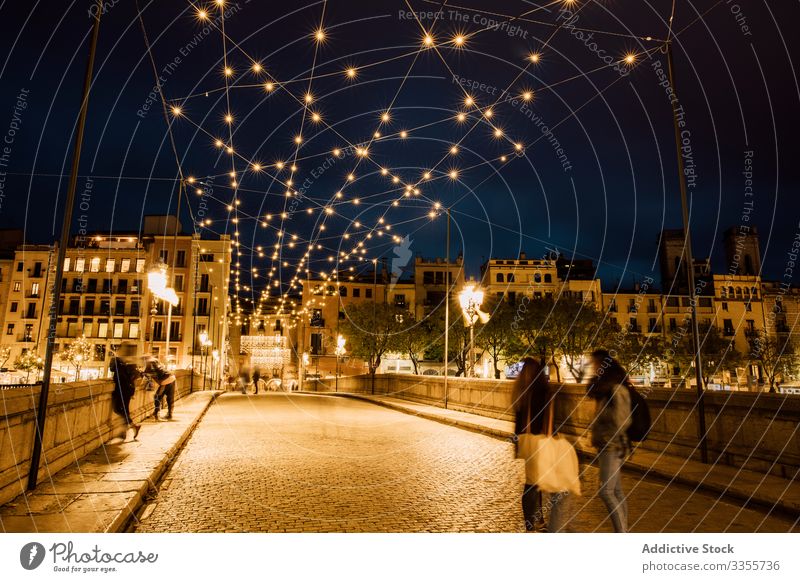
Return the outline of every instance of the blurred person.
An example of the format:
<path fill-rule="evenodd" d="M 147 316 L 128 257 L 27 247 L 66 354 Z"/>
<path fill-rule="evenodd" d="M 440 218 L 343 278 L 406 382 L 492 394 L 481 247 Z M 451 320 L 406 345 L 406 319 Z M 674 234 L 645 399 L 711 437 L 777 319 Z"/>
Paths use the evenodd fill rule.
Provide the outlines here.
<path fill-rule="evenodd" d="M 154 397 L 154 420 L 159 421 L 159 413 L 163 406 L 163 399 L 166 398 L 168 412 L 166 417 L 167 421 L 172 419 L 174 402 L 176 377 L 154 356 L 148 357 L 145 369 L 145 374 L 149 376 L 156 385 Z"/>
<path fill-rule="evenodd" d="M 125 437 L 127 437 L 128 429 L 133 429 L 133 440 L 137 439 L 141 426 L 133 421 L 130 414 L 130 402 L 135 392 L 135 383 L 141 376 L 141 372 L 135 363 L 137 348 L 135 343 L 126 341 L 121 344 L 112 359 L 109 367 L 112 373 L 114 382 L 114 390 L 112 394 L 112 408 L 115 413 L 123 417 L 126 423 Z"/>
<path fill-rule="evenodd" d="M 606 505 L 615 532 L 622 533 L 627 532 L 628 522 L 628 505 L 622 489 L 622 468 L 631 447 L 626 432 L 631 423 L 631 401 L 627 384 L 627 371 L 605 350 L 597 350 L 592 353 L 592 364 L 594 375 L 589 385 L 588 394 L 595 402 L 595 415 L 590 425 L 592 445 L 598 450 L 598 458 L 600 485 L 599 495 Z"/>
<path fill-rule="evenodd" d="M 521 434 L 545 435 L 547 431 L 548 413 L 551 400 L 555 395 L 551 392 L 545 368 L 533 358 L 528 357 L 523 360 L 523 366 L 514 384 L 513 393 L 513 400 L 515 412 L 515 434 L 517 442 Z M 542 494 L 534 483 L 526 483 L 523 490 L 522 505 L 526 531 L 540 531 L 558 532 L 564 529 L 564 508 L 567 492 L 551 493 L 547 502 L 551 510 L 546 531 L 544 527 Z M 557 434 L 554 428 L 552 434 Z"/>
<path fill-rule="evenodd" d="M 252 378 L 255 390 L 255 394 L 259 394 L 259 384 L 261 377 L 261 373 L 259 368 L 255 366 L 253 373 Z"/>
<path fill-rule="evenodd" d="M 238 382 L 242 394 L 247 394 L 247 390 L 250 384 L 251 380 L 250 371 L 246 366 L 242 366 L 239 371 Z"/>

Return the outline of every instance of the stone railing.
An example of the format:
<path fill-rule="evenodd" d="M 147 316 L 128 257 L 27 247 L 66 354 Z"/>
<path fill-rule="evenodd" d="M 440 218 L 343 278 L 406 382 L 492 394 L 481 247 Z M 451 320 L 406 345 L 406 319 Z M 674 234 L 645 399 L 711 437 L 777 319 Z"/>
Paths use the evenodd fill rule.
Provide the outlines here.
<path fill-rule="evenodd" d="M 123 432 L 125 425 L 123 418 L 112 412 L 111 401 L 113 382 L 107 379 L 51 384 L 38 481 L 43 484 L 50 475 L 72 463 Z M 26 489 L 35 429 L 35 408 L 38 404 L 40 385 L 0 391 L 1 406 L 0 411 L 0 504 L 7 503 Z M 153 392 L 138 386 L 130 405 L 133 420 L 138 421 L 153 413 Z M 177 371 L 176 400 L 190 393 L 191 378 L 189 371 Z M 199 389 L 200 384 L 195 376 L 194 388 Z"/>
<path fill-rule="evenodd" d="M 704 395 L 709 461 L 792 478 L 800 467 L 800 396 L 749 392 L 708 392 Z M 699 459 L 696 394 L 690 390 L 639 389 L 648 401 L 653 423 L 649 438 L 638 445 L 643 449 L 686 458 Z M 512 381 L 450 378 L 448 382 L 448 407 L 497 419 L 512 420 Z M 556 403 L 555 422 L 561 433 L 570 436 L 580 448 L 590 451 L 588 428 L 594 413 L 594 402 L 586 397 L 586 387 L 581 385 L 564 385 Z M 383 374 L 375 377 L 374 393 L 437 406 L 444 406 L 444 378 L 396 374 Z M 364 375 L 339 378 L 339 391 L 370 394 L 372 390 L 371 377 Z M 334 380 L 306 382 L 305 390 L 334 391 Z"/>

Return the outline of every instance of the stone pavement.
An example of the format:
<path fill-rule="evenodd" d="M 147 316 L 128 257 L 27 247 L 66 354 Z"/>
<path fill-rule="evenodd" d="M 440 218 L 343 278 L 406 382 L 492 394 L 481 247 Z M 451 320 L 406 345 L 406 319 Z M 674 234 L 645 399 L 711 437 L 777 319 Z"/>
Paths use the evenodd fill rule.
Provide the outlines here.
<path fill-rule="evenodd" d="M 800 517 L 800 472 L 791 480 L 719 464 L 707 464 L 660 453 L 638 449 L 626 463 L 625 468 L 648 477 L 656 477 L 667 481 L 667 485 L 676 483 L 752 505 L 761 507 L 769 513 L 779 511 L 795 518 Z M 500 438 L 511 438 L 513 434 L 513 424 L 507 421 L 497 420 L 470 413 L 444 409 L 439 407 L 415 403 L 392 397 L 341 393 L 334 395 L 367 400 L 400 411 Z M 579 451 L 586 458 L 593 457 L 593 451 Z"/>
<path fill-rule="evenodd" d="M 42 479 L 35 491 L 23 494 L 0 508 L 0 530 L 7 532 L 119 532 L 139 507 L 147 492 L 158 481 L 172 459 L 180 449 L 217 394 L 207 391 L 195 393 L 176 401 L 172 420 L 155 422 L 151 419 L 144 422 L 137 441 L 115 439 L 47 479 Z"/>
<path fill-rule="evenodd" d="M 134 528 L 138 532 L 515 532 L 523 530 L 520 500 L 524 474 L 522 462 L 514 459 L 511 442 L 394 410 L 361 400 L 322 395 L 276 393 L 263 395 L 224 394 L 209 410 L 173 464 Z M 629 501 L 632 531 L 707 532 L 786 532 L 798 529 L 794 521 L 681 485 L 626 472 L 622 479 Z M 611 531 L 604 506 L 597 496 L 597 470 L 584 464 L 582 474 L 584 496 L 569 500 L 569 530 L 582 532 Z M 466 413 L 444 412 L 451 424 Z"/>

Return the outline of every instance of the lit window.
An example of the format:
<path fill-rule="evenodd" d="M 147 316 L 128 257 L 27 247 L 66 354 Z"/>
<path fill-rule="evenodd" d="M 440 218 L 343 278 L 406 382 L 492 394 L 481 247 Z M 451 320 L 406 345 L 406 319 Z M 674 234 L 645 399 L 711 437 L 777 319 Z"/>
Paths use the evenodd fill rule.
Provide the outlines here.
<path fill-rule="evenodd" d="M 106 260 L 105 271 L 105 272 L 109 273 L 113 273 L 115 269 L 115 259 L 111 258 Z"/>
<path fill-rule="evenodd" d="M 98 257 L 93 257 L 90 262 L 90 272 L 94 273 L 99 272 L 100 268 L 100 258 Z"/>
<path fill-rule="evenodd" d="M 121 272 L 126 273 L 130 271 L 130 268 L 131 260 L 127 258 L 121 260 L 121 265 L 120 270 Z"/>

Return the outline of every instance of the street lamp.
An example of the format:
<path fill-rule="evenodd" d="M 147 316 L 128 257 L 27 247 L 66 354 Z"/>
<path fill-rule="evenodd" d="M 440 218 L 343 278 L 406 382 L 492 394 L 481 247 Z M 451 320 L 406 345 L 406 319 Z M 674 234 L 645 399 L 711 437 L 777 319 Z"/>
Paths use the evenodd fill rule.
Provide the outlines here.
<path fill-rule="evenodd" d="M 213 389 L 214 383 L 214 371 L 217 367 L 217 366 L 219 359 L 219 350 L 214 349 L 216 350 L 212 350 L 212 359 L 213 363 L 212 374 L 212 379 L 211 383 Z M 219 378 L 217 378 L 217 383 L 219 380 Z"/>
<path fill-rule="evenodd" d="M 480 309 L 485 293 L 473 284 L 467 284 L 463 290 L 459 294 L 459 301 L 470 333 L 469 358 L 468 377 L 474 377 L 474 326 L 478 319 L 485 322 L 487 317 Z"/>
<path fill-rule="evenodd" d="M 204 330 L 199 333 L 199 341 L 201 346 L 203 357 L 203 390 L 205 390 L 206 383 L 207 367 L 207 361 L 208 349 L 212 344 L 207 331 Z"/>
<path fill-rule="evenodd" d="M 345 344 L 346 340 L 342 335 L 338 335 L 337 342 L 337 347 L 335 348 L 336 362 L 336 372 L 335 387 L 335 391 L 338 392 L 339 369 L 340 363 L 340 358 L 346 354 Z"/>
<path fill-rule="evenodd" d="M 169 350 L 172 307 L 178 305 L 179 300 L 173 287 L 167 287 L 167 267 L 164 263 L 159 263 L 152 268 L 148 273 L 148 288 L 154 298 L 154 307 L 156 299 L 160 299 L 168 304 L 167 327 L 166 333 L 165 350 L 166 354 L 165 363 L 169 366 Z"/>

